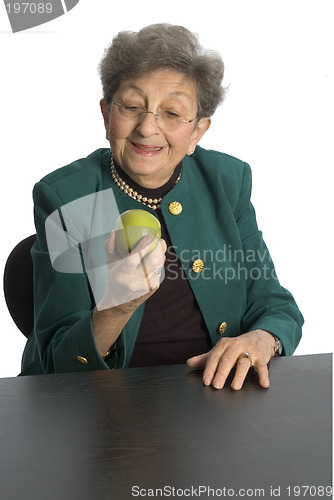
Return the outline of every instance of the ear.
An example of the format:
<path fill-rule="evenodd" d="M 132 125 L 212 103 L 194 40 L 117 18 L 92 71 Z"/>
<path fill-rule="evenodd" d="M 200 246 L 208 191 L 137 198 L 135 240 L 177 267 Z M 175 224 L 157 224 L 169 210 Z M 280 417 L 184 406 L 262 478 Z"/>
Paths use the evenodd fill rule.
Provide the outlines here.
<path fill-rule="evenodd" d="M 104 100 L 106 99 L 101 99 L 100 102 L 100 108 L 103 116 L 104 124 L 106 132 L 106 138 L 109 139 L 109 134 L 110 108 L 110 104 L 109 104 Z"/>
<path fill-rule="evenodd" d="M 201 118 L 197 124 L 197 125 L 192 134 L 189 144 L 189 150 L 188 154 L 192 154 L 193 153 L 198 143 L 205 133 L 209 128 L 211 124 L 211 119 L 209 118 Z"/>

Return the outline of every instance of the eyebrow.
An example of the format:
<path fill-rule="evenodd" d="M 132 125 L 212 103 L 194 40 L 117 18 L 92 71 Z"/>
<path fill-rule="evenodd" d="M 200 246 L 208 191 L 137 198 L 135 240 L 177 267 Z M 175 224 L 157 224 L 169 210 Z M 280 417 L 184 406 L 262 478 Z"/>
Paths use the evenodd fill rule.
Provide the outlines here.
<path fill-rule="evenodd" d="M 174 91 L 167 95 L 168 98 L 173 97 L 185 97 L 190 100 L 190 96 L 186 93 L 181 91 Z M 131 89 L 138 91 L 143 97 L 145 97 L 145 93 L 142 88 L 139 87 L 134 84 L 130 84 L 124 89 L 125 91 Z"/>

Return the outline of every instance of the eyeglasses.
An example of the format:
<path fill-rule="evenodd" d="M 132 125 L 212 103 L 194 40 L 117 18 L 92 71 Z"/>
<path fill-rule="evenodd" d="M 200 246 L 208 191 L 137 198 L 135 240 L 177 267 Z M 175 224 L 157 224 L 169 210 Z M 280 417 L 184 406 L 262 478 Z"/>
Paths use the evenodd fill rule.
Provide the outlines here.
<path fill-rule="evenodd" d="M 145 114 L 149 113 L 153 114 L 159 127 L 160 128 L 166 131 L 172 131 L 176 130 L 181 127 L 185 124 L 191 123 L 198 119 L 198 117 L 188 120 L 176 113 L 172 111 L 168 110 L 162 110 L 158 113 L 148 110 L 144 108 L 133 106 L 129 106 L 125 105 L 112 101 L 111 104 L 115 105 L 119 115 L 125 119 L 130 120 L 139 121 Z"/>

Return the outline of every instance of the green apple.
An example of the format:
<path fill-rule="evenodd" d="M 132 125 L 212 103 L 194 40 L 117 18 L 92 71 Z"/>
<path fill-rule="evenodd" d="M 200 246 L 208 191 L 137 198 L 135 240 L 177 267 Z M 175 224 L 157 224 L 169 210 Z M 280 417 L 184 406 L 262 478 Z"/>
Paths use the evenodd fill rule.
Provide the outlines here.
<path fill-rule="evenodd" d="M 151 233 L 155 239 L 153 242 L 146 255 L 152 251 L 158 245 L 158 240 L 161 236 L 161 228 L 159 220 L 152 214 L 146 210 L 138 209 L 134 209 L 123 212 L 116 221 L 116 248 L 119 254 L 123 257 L 127 256 L 137 245 L 142 238 Z"/>

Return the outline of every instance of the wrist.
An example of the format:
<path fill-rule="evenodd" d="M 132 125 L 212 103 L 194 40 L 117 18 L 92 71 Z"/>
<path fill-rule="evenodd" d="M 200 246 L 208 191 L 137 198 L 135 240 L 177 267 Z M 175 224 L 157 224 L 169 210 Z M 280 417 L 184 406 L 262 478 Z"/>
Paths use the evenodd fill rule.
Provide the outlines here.
<path fill-rule="evenodd" d="M 123 328 L 131 316 L 131 313 L 125 314 L 115 308 L 103 310 L 99 311 L 96 307 L 92 313 L 92 327 L 96 348 L 101 357 L 105 360 L 109 357 L 116 341 L 120 335 Z"/>
<path fill-rule="evenodd" d="M 274 348 L 273 346 L 274 352 L 273 357 L 277 357 L 282 355 L 283 349 L 282 343 L 280 339 L 275 335 L 270 332 L 267 332 L 273 337 L 274 341 Z"/>

